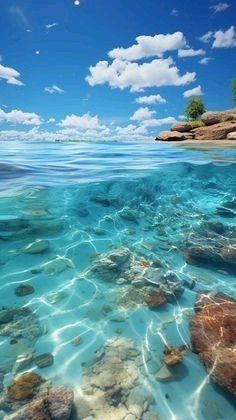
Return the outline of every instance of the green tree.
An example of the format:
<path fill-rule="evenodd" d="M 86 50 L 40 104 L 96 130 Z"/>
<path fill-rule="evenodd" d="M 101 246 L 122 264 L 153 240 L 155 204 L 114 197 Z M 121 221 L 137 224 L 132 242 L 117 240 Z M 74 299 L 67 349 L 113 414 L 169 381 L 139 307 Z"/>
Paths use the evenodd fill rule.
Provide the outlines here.
<path fill-rule="evenodd" d="M 232 89 L 232 93 L 233 105 L 235 109 L 236 107 L 236 79 L 232 79 L 231 85 Z"/>
<path fill-rule="evenodd" d="M 185 114 L 189 120 L 195 120 L 199 119 L 201 115 L 205 112 L 205 107 L 203 102 L 201 98 L 199 97 L 191 97 L 188 101 L 187 106 L 185 110 Z"/>

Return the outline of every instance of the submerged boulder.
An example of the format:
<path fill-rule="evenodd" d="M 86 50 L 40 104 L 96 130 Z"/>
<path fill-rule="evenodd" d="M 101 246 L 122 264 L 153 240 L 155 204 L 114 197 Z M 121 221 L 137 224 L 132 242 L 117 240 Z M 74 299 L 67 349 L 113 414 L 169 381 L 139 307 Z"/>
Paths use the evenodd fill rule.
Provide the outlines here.
<path fill-rule="evenodd" d="M 219 385 L 230 392 L 236 395 L 236 305 L 236 301 L 228 295 L 221 293 L 202 293 L 197 296 L 195 307 L 196 313 L 192 318 L 190 323 L 191 339 L 193 351 L 197 353 L 200 359 L 205 366 L 211 378 Z"/>
<path fill-rule="evenodd" d="M 14 401 L 20 401 L 24 400 L 33 396 L 40 384 L 42 380 L 42 378 L 38 375 L 32 372 L 25 372 L 25 373 L 13 379 L 13 383 L 8 387 L 7 394 L 9 400 Z"/>
<path fill-rule="evenodd" d="M 20 409 L 16 412 L 8 417 L 8 419 L 17 420 L 67 420 L 71 417 L 71 413 L 73 405 L 73 401 L 74 397 L 72 391 L 64 387 L 58 388 L 49 388 L 44 392 L 37 397 L 31 402 L 25 405 Z"/>

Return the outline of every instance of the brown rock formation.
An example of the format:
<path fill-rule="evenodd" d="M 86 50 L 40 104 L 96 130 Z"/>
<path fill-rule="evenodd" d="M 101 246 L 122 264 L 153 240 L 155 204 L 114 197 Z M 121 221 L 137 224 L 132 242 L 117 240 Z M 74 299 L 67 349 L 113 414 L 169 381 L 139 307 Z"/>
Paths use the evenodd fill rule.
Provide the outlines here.
<path fill-rule="evenodd" d="M 186 122 L 181 122 L 177 123 L 173 125 L 172 124 L 171 131 L 175 131 L 184 133 L 190 131 L 192 129 L 192 125 L 190 123 Z"/>
<path fill-rule="evenodd" d="M 66 420 L 70 418 L 72 409 L 73 401 L 73 392 L 70 390 L 63 387 L 59 388 L 50 388 L 45 392 L 32 401 L 31 403 L 27 404 L 17 412 L 10 416 L 11 419 L 18 420 Z"/>
<path fill-rule="evenodd" d="M 232 121 L 236 121 L 236 113 L 234 113 L 230 110 L 228 111 L 210 111 L 206 112 L 201 116 L 201 120 L 203 121 L 205 125 L 209 126 L 223 122 Z"/>
<path fill-rule="evenodd" d="M 38 375 L 32 372 L 25 372 L 25 373 L 13 379 L 13 382 L 8 388 L 7 394 L 9 399 L 12 401 L 21 401 L 33 396 L 36 390 L 40 384 L 42 380 L 42 378 Z"/>
<path fill-rule="evenodd" d="M 222 293 L 202 293 L 198 295 L 195 306 L 196 313 L 193 317 L 190 323 L 191 339 L 193 351 L 197 353 L 200 359 L 205 366 L 211 378 L 219 385 L 230 392 L 236 395 L 236 301 L 229 296 Z"/>
<path fill-rule="evenodd" d="M 177 131 L 162 131 L 157 135 L 156 140 L 167 141 L 178 141 L 185 140 L 185 136 L 184 133 L 181 133 Z"/>
<path fill-rule="evenodd" d="M 195 135 L 195 139 L 198 140 L 219 140 L 226 139 L 228 134 L 236 131 L 236 120 L 235 122 L 231 121 L 232 122 L 224 122 L 212 125 L 210 126 L 202 127 L 192 130 Z"/>

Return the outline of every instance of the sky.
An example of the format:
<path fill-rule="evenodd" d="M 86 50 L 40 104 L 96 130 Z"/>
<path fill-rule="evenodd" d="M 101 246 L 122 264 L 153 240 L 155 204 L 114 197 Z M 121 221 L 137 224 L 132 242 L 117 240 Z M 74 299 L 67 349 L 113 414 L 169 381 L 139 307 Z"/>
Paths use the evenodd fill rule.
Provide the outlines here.
<path fill-rule="evenodd" d="M 225 1 L 201 0 L 38 0 L 0 0 L 0 140 L 64 140 L 68 139 L 83 140 L 153 140 L 157 132 L 168 129 L 173 122 L 183 120 L 187 99 L 194 95 L 201 96 L 208 110 L 222 110 L 232 107 L 231 80 L 236 77 L 236 29 L 235 25 L 236 0 Z"/>

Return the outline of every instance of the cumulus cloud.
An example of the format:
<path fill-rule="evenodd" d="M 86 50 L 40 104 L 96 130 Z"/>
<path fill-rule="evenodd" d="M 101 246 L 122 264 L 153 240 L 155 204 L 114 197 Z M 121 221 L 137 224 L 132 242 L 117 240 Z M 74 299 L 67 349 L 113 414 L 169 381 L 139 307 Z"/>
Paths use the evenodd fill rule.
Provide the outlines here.
<path fill-rule="evenodd" d="M 140 59 L 152 57 L 154 56 L 161 57 L 165 52 L 170 51 L 177 50 L 186 46 L 186 40 L 182 32 L 176 32 L 172 34 L 158 34 L 154 36 L 147 36 L 143 35 L 136 38 L 137 43 L 127 48 L 116 48 L 110 51 L 108 54 L 112 59 L 119 59 L 131 61 L 135 61 Z"/>
<path fill-rule="evenodd" d="M 208 31 L 208 32 L 199 38 L 202 42 L 206 43 L 210 43 L 211 42 L 214 35 L 214 32 L 212 31 Z"/>
<path fill-rule="evenodd" d="M 105 129 L 106 127 L 100 123 L 98 116 L 92 116 L 88 113 L 84 114 L 84 115 L 80 116 L 73 114 L 67 116 L 63 119 L 59 125 L 62 127 L 69 128 L 75 128 L 83 130 L 98 130 Z"/>
<path fill-rule="evenodd" d="M 214 32 L 212 31 L 207 32 L 206 34 L 201 37 L 200 38 L 201 41 L 205 43 L 212 43 L 212 47 L 215 48 L 231 48 L 236 46 L 236 33 L 235 28 L 233 25 L 226 30 L 225 31 L 220 29 Z"/>
<path fill-rule="evenodd" d="M 205 65 L 210 64 L 208 63 L 214 59 L 210 57 L 206 57 L 202 58 L 199 62 L 201 64 Z"/>
<path fill-rule="evenodd" d="M 149 105 L 156 104 L 162 104 L 166 103 L 166 99 L 165 99 L 159 94 L 155 95 L 145 96 L 142 96 L 136 99 L 136 102 L 139 104 L 145 104 Z"/>
<path fill-rule="evenodd" d="M 4 65 L 0 64 L 0 80 L 2 79 L 6 81 L 9 84 L 17 85 L 20 86 L 24 84 L 19 80 L 20 76 L 20 73 L 16 70 L 12 68 L 3 66 Z"/>
<path fill-rule="evenodd" d="M 192 96 L 202 96 L 203 94 L 202 89 L 200 85 L 198 85 L 198 86 L 192 89 L 188 90 L 186 90 L 183 94 L 184 98 L 188 98 Z"/>
<path fill-rule="evenodd" d="M 56 85 L 51 85 L 53 86 L 46 87 L 43 89 L 47 92 L 51 94 L 55 93 L 59 93 L 60 94 L 64 93 L 64 90 L 59 87 Z"/>
<path fill-rule="evenodd" d="M 179 75 L 179 69 L 174 64 L 174 60 L 170 57 L 166 59 L 155 59 L 150 62 L 140 64 L 116 59 L 110 64 L 106 61 L 100 61 L 94 66 L 90 66 L 90 75 L 86 77 L 87 82 L 92 86 L 108 83 L 109 87 L 122 89 L 130 88 L 131 92 L 139 92 L 149 87 L 172 86 L 178 86 L 185 85 L 194 81 L 196 76 L 196 72 L 188 72 L 183 75 Z"/>
<path fill-rule="evenodd" d="M 55 118 L 52 117 L 48 119 L 47 123 L 54 123 L 56 121 Z"/>
<path fill-rule="evenodd" d="M 230 7 L 230 4 L 225 2 L 220 2 L 212 6 L 210 6 L 210 10 L 211 8 L 215 14 L 216 13 L 222 12 L 226 10 Z"/>
<path fill-rule="evenodd" d="M 16 109 L 9 112 L 5 112 L 4 110 L 0 109 L 0 121 L 5 121 L 13 124 L 34 125 L 40 125 L 42 122 L 40 117 L 37 113 L 24 112 L 20 110 L 16 110 Z"/>
<path fill-rule="evenodd" d="M 138 127 L 132 124 L 127 125 L 129 126 L 122 127 L 118 126 L 115 130 L 119 136 L 134 136 L 134 137 L 138 135 L 145 135 L 147 134 L 147 130 L 144 126 Z"/>
<path fill-rule="evenodd" d="M 202 56 L 206 54 L 204 50 L 203 49 L 195 50 L 190 48 L 188 49 L 180 49 L 178 52 L 178 57 L 181 58 L 193 57 L 198 56 Z"/>
<path fill-rule="evenodd" d="M 143 121 L 142 120 L 142 125 L 147 128 L 147 127 L 151 128 L 152 127 L 157 127 L 165 125 L 173 124 L 177 122 L 176 118 L 171 116 L 167 117 L 158 119 L 151 119 Z"/>
<path fill-rule="evenodd" d="M 157 112 L 153 111 L 152 111 L 147 107 L 140 107 L 130 118 L 130 120 L 135 121 L 141 121 L 149 119 Z"/>
<path fill-rule="evenodd" d="M 236 45 L 236 34 L 234 26 L 232 26 L 227 30 L 225 31 L 219 30 L 214 33 L 214 41 L 212 47 L 215 48 L 228 48 L 235 47 Z"/>

